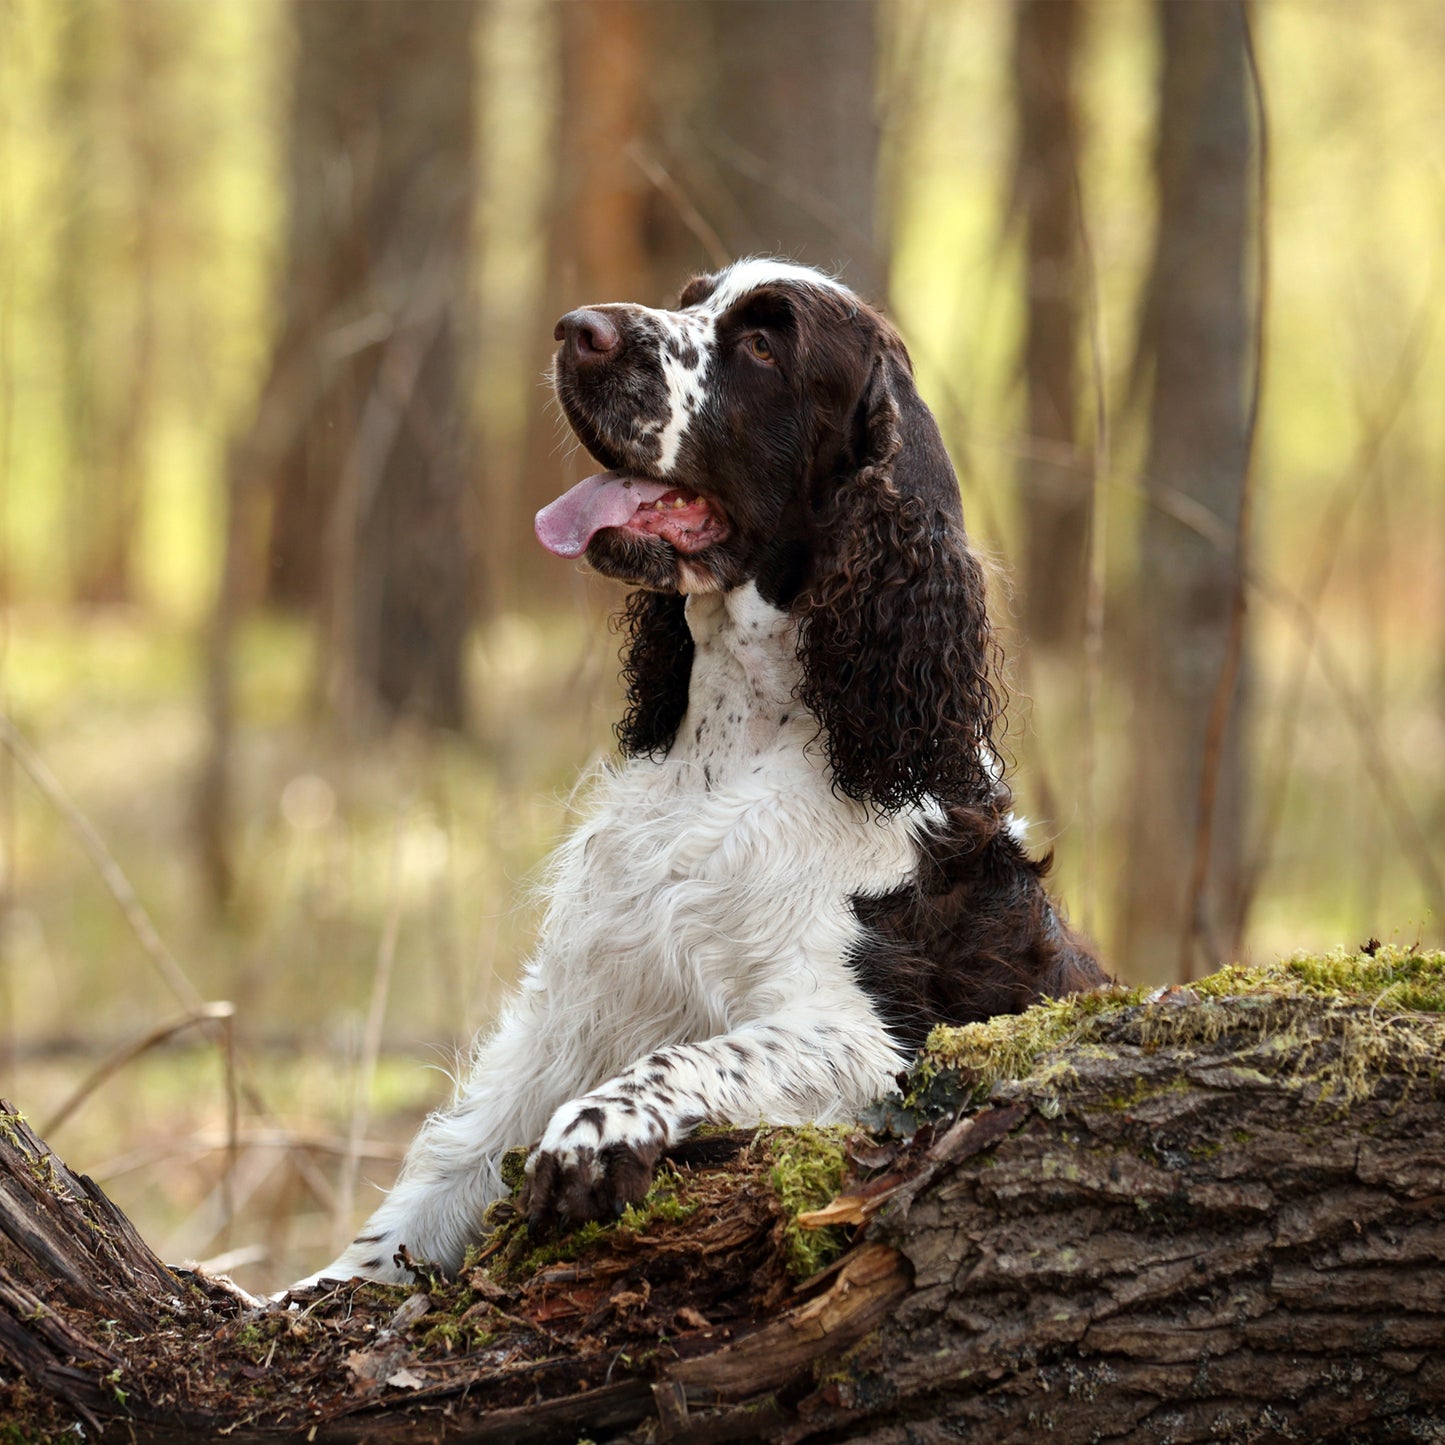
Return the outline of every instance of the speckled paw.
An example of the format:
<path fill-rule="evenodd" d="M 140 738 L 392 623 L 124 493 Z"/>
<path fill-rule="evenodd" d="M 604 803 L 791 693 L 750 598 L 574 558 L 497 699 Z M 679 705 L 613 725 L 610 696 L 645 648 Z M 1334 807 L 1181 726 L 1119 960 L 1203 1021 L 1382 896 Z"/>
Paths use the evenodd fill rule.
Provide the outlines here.
<path fill-rule="evenodd" d="M 610 1221 L 618 1217 L 629 1204 L 640 1202 L 647 1194 L 661 1149 L 661 1143 L 618 1143 L 597 1149 L 585 1144 L 556 1151 L 539 1149 L 529 1162 L 529 1173 L 522 1197 L 522 1208 L 531 1230 L 538 1232 L 553 1227 L 568 1230 L 590 1220 Z"/>

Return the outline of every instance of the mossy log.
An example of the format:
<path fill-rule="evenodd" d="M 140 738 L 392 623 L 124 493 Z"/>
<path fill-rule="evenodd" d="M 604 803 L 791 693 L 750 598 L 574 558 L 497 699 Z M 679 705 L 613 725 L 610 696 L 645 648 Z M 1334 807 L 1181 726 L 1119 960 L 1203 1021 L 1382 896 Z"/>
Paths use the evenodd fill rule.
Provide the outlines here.
<path fill-rule="evenodd" d="M 347 1285 L 315 1290 L 284 1309 L 254 1310 L 217 1282 L 163 1266 L 92 1183 L 68 1172 L 8 1107 L 0 1118 L 0 1441 L 58 1437 L 80 1422 L 89 1437 L 177 1441 L 224 1429 L 231 1440 L 603 1440 L 1136 1441 L 1378 1441 L 1445 1439 L 1445 955 L 1394 953 L 1226 971 L 1188 989 L 1091 995 L 967 1029 L 937 1030 L 902 1094 L 873 1110 L 867 1134 L 772 1130 L 707 1135 L 680 1151 L 647 1202 L 613 1227 L 539 1243 L 500 1205 L 496 1230 L 457 1281 L 437 1280 L 417 1261 L 413 1288 Z"/>

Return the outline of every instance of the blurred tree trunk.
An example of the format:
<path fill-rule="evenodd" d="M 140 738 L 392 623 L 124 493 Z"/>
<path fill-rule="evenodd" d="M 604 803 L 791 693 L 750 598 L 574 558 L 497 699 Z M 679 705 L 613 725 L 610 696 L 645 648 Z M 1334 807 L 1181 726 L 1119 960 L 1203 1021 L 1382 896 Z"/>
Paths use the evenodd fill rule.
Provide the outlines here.
<path fill-rule="evenodd" d="M 1123 885 L 1120 963 L 1132 978 L 1173 975 L 1186 937 L 1197 974 L 1200 948 L 1214 954 L 1227 936 L 1239 893 L 1241 803 L 1245 766 L 1237 696 L 1219 758 L 1209 873 L 1197 916 L 1188 918 L 1190 874 L 1201 826 L 1200 789 L 1211 704 L 1228 659 L 1238 560 L 1177 518 L 1200 509 L 1233 535 L 1238 523 L 1247 470 L 1246 381 L 1250 338 L 1246 298 L 1251 142 L 1246 93 L 1244 9 L 1238 4 L 1172 4 L 1159 0 L 1156 9 L 1162 43 L 1159 132 L 1156 155 L 1159 220 L 1139 342 L 1141 363 L 1152 370 L 1149 443 L 1145 471 L 1151 504 L 1143 515 L 1139 543 L 1135 704 L 1132 720 L 1132 815 Z"/>
<path fill-rule="evenodd" d="M 665 298 L 659 275 L 667 248 L 648 225 L 649 182 L 637 162 L 637 148 L 651 128 L 649 76 L 660 61 L 653 7 L 647 0 L 594 0 L 587 4 L 564 4 L 554 9 L 560 92 L 549 223 L 547 276 L 538 317 L 523 343 L 525 363 L 535 376 L 547 372 L 554 347 L 553 326 L 560 314 L 589 302 L 630 299 L 656 304 Z M 537 388 L 527 429 L 524 464 L 515 510 L 504 526 L 511 544 L 501 550 L 510 560 L 509 594 L 529 587 L 554 596 L 562 581 L 531 543 L 532 516 L 589 470 L 585 458 L 577 457 L 549 388 Z"/>
<path fill-rule="evenodd" d="M 297 53 L 290 137 L 290 213 L 279 331 L 252 423 L 229 449 L 221 572 L 207 646 L 207 712 L 210 736 L 195 795 L 196 850 L 208 898 L 216 908 L 231 902 L 230 765 L 234 699 L 232 651 L 242 605 L 257 595 L 311 613 L 324 640 L 325 689 L 335 713 L 360 725 L 409 717 L 452 728 L 465 722 L 464 643 L 472 608 L 465 504 L 470 467 L 465 401 L 469 352 L 462 315 L 468 292 L 473 183 L 476 0 L 412 0 L 411 4 L 293 0 Z M 264 582 L 251 573 L 252 545 L 270 506 L 270 533 Z"/>
<path fill-rule="evenodd" d="M 96 370 L 92 354 L 92 320 L 89 289 L 95 243 L 94 95 L 95 91 L 95 7 L 91 0 L 78 0 L 67 9 L 60 32 L 52 102 L 53 120 L 65 140 L 56 182 L 60 218 L 53 261 L 53 300 L 59 355 L 59 384 L 63 436 L 69 582 L 73 597 L 88 601 L 88 543 L 91 532 L 88 510 L 94 496 L 98 459 L 95 431 Z"/>
<path fill-rule="evenodd" d="M 328 634 L 331 699 L 350 718 L 416 716 L 450 727 L 463 721 L 462 648 L 470 611 L 464 511 L 468 472 L 465 397 L 467 341 L 464 322 L 473 195 L 474 115 L 473 0 L 417 0 L 407 5 L 338 0 L 316 5 L 296 0 L 292 9 L 298 44 L 290 141 L 290 212 L 281 331 L 273 359 L 273 377 L 305 391 L 312 402 L 278 438 L 266 469 L 273 505 L 266 596 L 317 615 Z"/>
<path fill-rule="evenodd" d="M 690 274 L 750 253 L 774 253 L 839 271 L 862 292 L 877 296 L 886 285 L 886 250 L 877 239 L 874 204 L 879 130 L 873 111 L 874 7 L 848 0 L 779 5 L 771 0 L 594 0 L 560 7 L 561 103 L 547 301 L 532 342 L 538 370 L 548 363 L 555 317 L 586 302 L 623 298 L 668 305 Z M 525 536 L 533 512 L 585 473 L 587 460 L 569 453 L 554 407 L 541 391 L 514 530 Z M 518 578 L 555 593 L 555 565 L 540 572 L 523 559 Z"/>
<path fill-rule="evenodd" d="M 852 0 L 814 0 L 811 4 L 778 5 L 769 0 L 706 0 L 697 7 L 702 55 L 709 57 L 708 86 L 698 113 L 669 137 L 679 156 L 699 171 L 709 217 L 730 256 L 772 253 L 837 271 L 864 296 L 881 297 L 887 281 L 886 248 L 880 245 L 875 222 L 879 133 L 874 104 L 875 7 Z"/>
<path fill-rule="evenodd" d="M 125 503 L 108 484 L 104 374 L 96 358 L 98 310 L 95 286 L 97 263 L 102 251 L 99 183 L 103 168 L 95 138 L 101 111 L 101 19 L 94 0 L 73 0 L 63 13 L 51 101 L 54 124 L 65 138 L 56 184 L 60 220 L 53 260 L 53 305 L 57 324 L 69 589 L 75 600 L 86 603 L 124 600 L 129 588 L 128 555 L 117 525 Z"/>
<path fill-rule="evenodd" d="M 1027 450 L 1019 469 L 1018 486 L 1025 531 L 1023 566 L 1023 618 L 1025 634 L 1036 647 L 1058 650 L 1074 647 L 1082 636 L 1091 506 L 1091 467 L 1079 450 L 1076 423 L 1081 281 L 1077 188 L 1080 143 L 1075 94 L 1075 69 L 1086 9 L 1078 0 L 1024 0 L 1015 7 L 1013 58 L 1017 133 L 1014 190 L 1025 223 L 1026 311 L 1023 366 L 1026 395 Z"/>
<path fill-rule="evenodd" d="M 165 130 L 164 110 L 176 49 L 173 15 L 164 3 L 103 9 L 91 0 L 73 0 L 63 12 L 52 102 L 55 125 L 65 139 L 56 185 L 61 218 L 54 255 L 53 295 L 58 337 L 69 592 L 79 603 L 127 602 L 134 592 L 133 562 L 144 489 L 144 451 L 155 399 L 157 304 L 156 280 L 161 267 L 162 221 L 173 202 L 174 140 Z M 125 358 L 122 367 L 103 363 L 112 353 Z M 114 50 L 123 58 L 118 67 L 105 59 Z M 118 274 L 129 276 L 134 284 L 113 285 Z"/>
<path fill-rule="evenodd" d="M 176 138 L 169 132 L 166 101 L 182 41 L 172 7 L 150 0 L 149 4 L 124 6 L 117 11 L 125 60 L 121 95 L 122 125 L 131 173 L 130 313 L 124 335 L 124 366 L 117 382 L 109 460 L 101 480 L 107 495 L 100 512 L 106 521 L 94 553 L 97 590 L 116 598 L 129 598 L 133 589 L 133 551 L 138 543 L 146 481 L 146 446 L 156 405 L 160 282 L 165 267 L 163 223 L 177 202 L 176 184 L 179 161 Z"/>

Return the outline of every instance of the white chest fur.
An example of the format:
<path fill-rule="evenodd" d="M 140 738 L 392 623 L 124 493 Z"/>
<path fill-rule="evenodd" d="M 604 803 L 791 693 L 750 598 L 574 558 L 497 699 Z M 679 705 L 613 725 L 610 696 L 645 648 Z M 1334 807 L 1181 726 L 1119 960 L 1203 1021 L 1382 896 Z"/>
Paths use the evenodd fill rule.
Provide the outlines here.
<path fill-rule="evenodd" d="M 918 816 L 878 821 L 865 806 L 834 794 L 812 716 L 793 697 L 797 669 L 792 622 L 749 587 L 689 598 L 687 615 L 695 646 L 688 710 L 667 758 L 633 760 L 601 778 L 583 823 L 559 851 L 549 883 L 552 901 L 527 986 L 545 993 L 548 1013 L 586 1014 L 586 1045 L 570 1059 L 571 1088 L 586 1088 L 661 1043 L 701 1040 L 788 1005 L 834 1007 L 870 1008 L 846 966 L 858 930 L 851 897 L 896 888 L 916 868 Z"/>
<path fill-rule="evenodd" d="M 897 888 L 917 866 L 922 813 L 883 819 L 833 791 L 813 719 L 793 698 L 797 665 L 791 623 L 749 588 L 688 599 L 688 620 L 696 643 L 688 712 L 667 758 L 634 760 L 601 775 L 581 824 L 558 850 L 548 877 L 550 901 L 536 953 L 492 1034 L 479 1042 L 453 1105 L 431 1117 L 410 1149 L 400 1181 L 354 1242 L 324 1274 L 403 1278 L 391 1261 L 399 1243 L 455 1269 L 502 1185 L 497 1162 L 506 1147 L 540 1140 L 532 1160 L 546 1174 L 585 1174 L 596 1188 L 610 1158 L 651 1159 L 703 1119 L 743 1124 L 846 1120 L 888 1088 L 903 1059 L 848 965 L 860 932 L 850 899 Z"/>

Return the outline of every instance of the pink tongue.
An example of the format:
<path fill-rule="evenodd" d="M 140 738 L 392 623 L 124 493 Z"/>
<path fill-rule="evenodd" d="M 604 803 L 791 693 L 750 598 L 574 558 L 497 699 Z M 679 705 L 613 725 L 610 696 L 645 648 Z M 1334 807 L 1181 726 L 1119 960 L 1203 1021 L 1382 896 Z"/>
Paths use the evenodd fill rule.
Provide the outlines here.
<path fill-rule="evenodd" d="M 623 526 L 632 518 L 640 506 L 649 505 L 672 489 L 669 484 L 636 478 L 620 472 L 609 471 L 588 477 L 537 513 L 535 523 L 536 536 L 549 551 L 566 558 L 574 558 L 582 554 L 597 531 L 607 527 Z"/>

